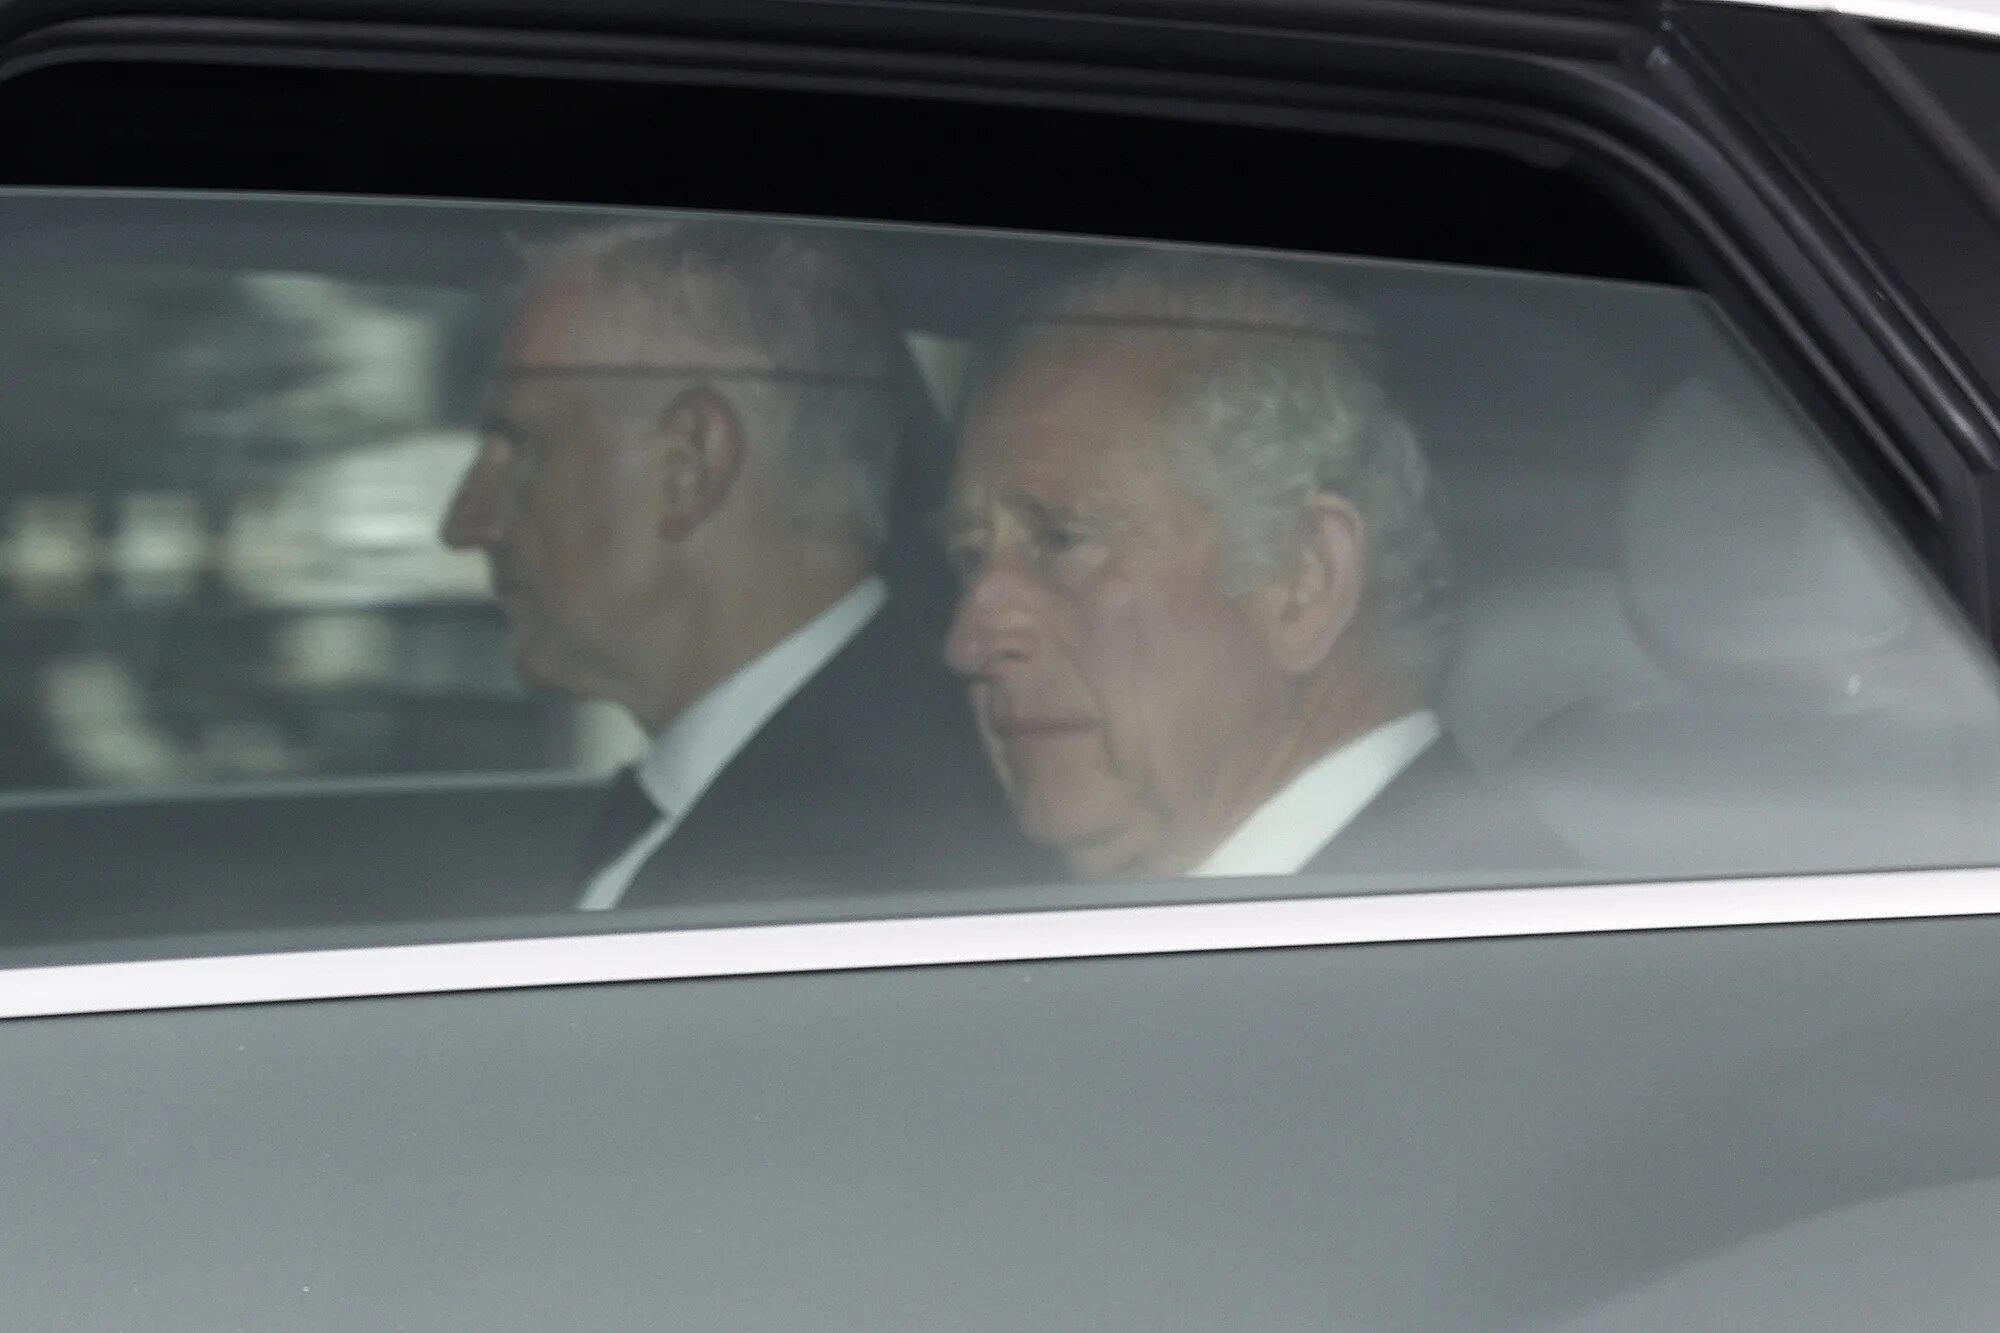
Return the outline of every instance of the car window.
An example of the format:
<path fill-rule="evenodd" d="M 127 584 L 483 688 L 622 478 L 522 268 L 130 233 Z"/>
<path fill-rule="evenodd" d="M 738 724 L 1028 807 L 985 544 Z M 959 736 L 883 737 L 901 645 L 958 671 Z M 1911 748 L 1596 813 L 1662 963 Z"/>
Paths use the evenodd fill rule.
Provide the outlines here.
<path fill-rule="evenodd" d="M 8 629 L 0 646 L 0 837 L 10 848 L 10 942 L 125 940 L 170 933 L 503 920 L 523 929 L 752 920 L 1992 862 L 2000 728 L 1992 662 L 1943 593 L 1708 295 L 1682 286 L 1481 267 L 765 217 L 275 196 L 13 191 L 2 200 L 1 572 Z"/>

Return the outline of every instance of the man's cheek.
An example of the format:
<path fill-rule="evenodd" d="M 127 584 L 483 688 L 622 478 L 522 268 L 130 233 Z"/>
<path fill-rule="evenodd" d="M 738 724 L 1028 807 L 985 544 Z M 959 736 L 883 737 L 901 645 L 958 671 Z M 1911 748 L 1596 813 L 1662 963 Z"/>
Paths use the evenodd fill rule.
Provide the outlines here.
<path fill-rule="evenodd" d="M 1158 614 L 1138 584 L 1129 578 L 1108 578 L 1101 581 L 1080 614 L 1082 656 L 1087 672 L 1101 682 L 1100 694 L 1116 692 L 1104 687 L 1131 681 L 1145 666 L 1156 638 L 1152 622 Z"/>
<path fill-rule="evenodd" d="M 1107 580 L 1102 586 L 1085 621 L 1079 656 L 1094 700 L 1105 720 L 1104 739 L 1107 760 L 1114 772 L 1131 777 L 1142 767 L 1141 756 L 1155 747 L 1173 719 L 1163 716 L 1160 683 L 1172 670 L 1170 637 L 1162 633 L 1161 608 L 1135 580 Z"/>

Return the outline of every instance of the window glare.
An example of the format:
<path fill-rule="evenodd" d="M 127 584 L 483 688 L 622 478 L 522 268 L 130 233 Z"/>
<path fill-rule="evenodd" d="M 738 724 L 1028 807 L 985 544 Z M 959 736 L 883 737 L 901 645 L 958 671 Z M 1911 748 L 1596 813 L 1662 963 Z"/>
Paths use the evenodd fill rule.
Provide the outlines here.
<path fill-rule="evenodd" d="M 520 914 L 524 899 L 480 899 L 507 835 L 568 868 L 604 775 L 661 747 L 742 746 L 819 668 L 800 668 L 770 706 L 733 704 L 745 678 L 890 614 L 852 589 L 878 578 L 924 652 L 853 687 L 852 711 L 879 710 L 882 746 L 921 768 L 938 726 L 899 725 L 903 691 L 948 697 L 994 817 L 1024 852 L 984 882 L 940 846 L 936 884 L 911 871 L 873 912 L 1122 901 L 1131 884 L 1308 872 L 1286 892 L 1977 864 L 2000 855 L 2000 700 L 1991 656 L 1705 294 L 1684 289 L 1334 257 L 1219 257 L 1069 239 L 799 223 L 858 257 L 894 312 L 888 352 L 836 331 L 818 343 L 695 285 L 677 298 L 710 322 L 677 345 L 594 286 L 593 325 L 557 347 L 523 321 L 522 256 L 556 243 L 611 249 L 660 218 L 546 208 L 15 193 L 0 199 L 0 362 L 0 840 L 31 852 L 42 923 L 61 936 L 259 927 L 288 917 L 120 914 L 148 870 L 102 859 L 141 810 L 254 900 L 286 896 L 287 861 L 181 819 L 201 791 L 291 838 L 399 838 L 404 920 Z M 786 488 L 784 534 L 841 571 L 718 621 L 717 601 L 656 594 L 755 525 L 723 520 L 741 467 L 749 485 Z M 1342 863 L 1324 850 L 1381 823 L 1368 807 L 1447 747 L 1457 767 L 1434 807 L 1398 814 L 1401 846 L 1463 844 L 1460 861 Z M 669 843 L 718 800 L 800 801 L 779 777 L 733 777 L 726 757 L 667 815 Z M 1286 710 L 1282 681 L 1348 681 L 1366 669 L 1385 702 L 1353 719 Z M 480 414 L 498 404 L 565 423 L 537 462 L 481 448 Z M 1229 784 L 1259 726 L 1284 732 L 1289 767 L 1229 806 L 1186 793 Z M 760 920 L 804 912 L 815 861 L 771 852 Z M 476 807 L 491 780 L 564 795 L 561 818 Z M 1260 611 L 1300 559 L 1334 571 L 1294 588 L 1295 620 Z M 1313 494 L 1299 546 L 1249 517 Z M 92 883 L 99 925 L 63 924 L 70 880 Z M 626 511 L 674 484 L 701 497 L 640 522 Z M 1504 807 L 1536 826 L 1525 842 L 1479 830 Z M 546 581 L 589 560 L 588 597 L 552 594 Z M 955 577 L 934 534 L 947 512 L 959 559 Z M 433 818 L 397 799 L 465 797 Z M 363 779 L 371 804 L 334 808 Z"/>

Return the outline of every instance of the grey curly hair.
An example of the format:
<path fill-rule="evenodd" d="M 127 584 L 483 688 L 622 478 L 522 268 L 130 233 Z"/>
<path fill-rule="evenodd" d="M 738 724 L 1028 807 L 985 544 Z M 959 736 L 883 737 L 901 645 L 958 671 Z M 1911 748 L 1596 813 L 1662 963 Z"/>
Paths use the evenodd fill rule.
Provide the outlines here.
<path fill-rule="evenodd" d="M 1366 597 L 1408 667 L 1428 681 L 1439 667 L 1448 628 L 1448 559 L 1434 507 L 1434 479 L 1416 434 L 1393 406 L 1377 370 L 1372 328 L 1361 312 L 1311 283 L 1255 261 L 1171 252 L 1150 252 L 1088 273 L 1034 301 L 990 365 L 1004 363 L 1011 347 L 1052 327 L 1102 327 L 1113 334 L 1166 336 L 1192 353 L 1191 368 L 1172 389 L 1167 414 L 1179 476 L 1219 519 L 1227 546 L 1226 578 L 1235 592 L 1251 587 L 1286 557 L 1301 502 L 1314 491 L 1337 492 L 1360 512 L 1368 533 Z"/>

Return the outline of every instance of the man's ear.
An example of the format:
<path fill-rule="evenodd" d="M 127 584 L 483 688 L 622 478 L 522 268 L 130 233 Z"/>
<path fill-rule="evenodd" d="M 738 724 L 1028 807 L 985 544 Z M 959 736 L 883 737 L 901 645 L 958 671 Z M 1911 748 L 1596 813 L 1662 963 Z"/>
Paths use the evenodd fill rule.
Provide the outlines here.
<path fill-rule="evenodd" d="M 1299 512 L 1293 548 L 1258 595 L 1260 617 L 1278 666 L 1291 675 L 1305 675 L 1325 661 L 1359 612 L 1366 579 L 1366 528 L 1360 513 L 1340 495 L 1322 491 L 1311 494 Z"/>
<path fill-rule="evenodd" d="M 663 533 L 669 540 L 680 541 L 693 533 L 727 501 L 738 480 L 747 447 L 740 418 L 727 398 L 709 386 L 698 386 L 675 396 L 663 410 L 654 430 L 656 447 L 662 450 L 664 462 L 660 478 L 665 489 L 662 510 Z"/>

